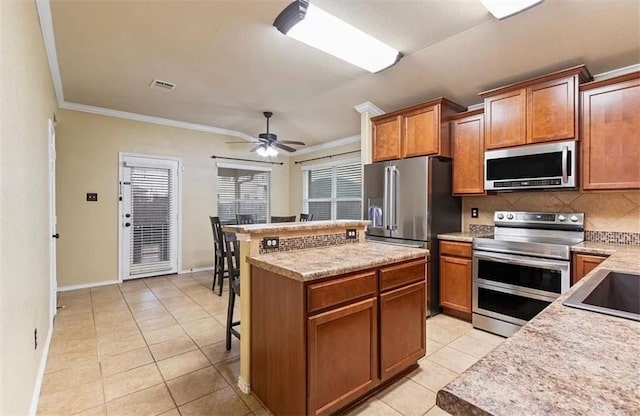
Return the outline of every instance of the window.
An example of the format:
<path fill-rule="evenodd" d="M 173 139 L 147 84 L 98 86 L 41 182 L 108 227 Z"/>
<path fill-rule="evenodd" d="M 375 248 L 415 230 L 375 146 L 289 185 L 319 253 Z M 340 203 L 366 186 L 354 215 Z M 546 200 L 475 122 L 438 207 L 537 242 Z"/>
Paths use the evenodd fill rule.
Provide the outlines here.
<path fill-rule="evenodd" d="M 303 204 L 305 212 L 314 215 L 314 220 L 348 219 L 361 219 L 362 193 L 362 167 L 360 162 L 343 162 L 336 165 L 317 167 L 309 167 L 303 171 Z"/>
<path fill-rule="evenodd" d="M 268 223 L 270 203 L 270 171 L 262 170 L 255 170 L 251 167 L 218 164 L 217 184 L 218 196 L 218 215 L 223 224 L 231 224 L 236 222 L 236 214 L 252 214 L 257 223 Z"/>

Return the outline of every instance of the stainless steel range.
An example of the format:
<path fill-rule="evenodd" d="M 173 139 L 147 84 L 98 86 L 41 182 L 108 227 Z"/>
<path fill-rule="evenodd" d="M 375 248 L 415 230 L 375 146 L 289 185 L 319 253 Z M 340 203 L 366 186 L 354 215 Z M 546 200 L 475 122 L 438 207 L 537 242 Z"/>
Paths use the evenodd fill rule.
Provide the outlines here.
<path fill-rule="evenodd" d="M 510 336 L 568 289 L 570 285 L 570 246 L 584 241 L 584 213 L 574 213 L 505 212 L 497 211 L 494 215 L 495 232 L 493 237 L 474 238 L 473 249 L 473 272 L 472 321 L 474 327 L 505 336 Z"/>

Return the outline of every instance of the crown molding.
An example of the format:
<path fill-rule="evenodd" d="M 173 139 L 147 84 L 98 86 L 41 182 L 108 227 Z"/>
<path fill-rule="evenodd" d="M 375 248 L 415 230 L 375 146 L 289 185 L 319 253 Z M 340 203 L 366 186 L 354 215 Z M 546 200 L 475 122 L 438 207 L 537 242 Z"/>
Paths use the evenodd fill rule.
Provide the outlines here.
<path fill-rule="evenodd" d="M 624 75 L 635 72 L 640 71 L 640 63 L 632 65 L 625 67 L 616 69 L 599 74 L 593 76 L 594 81 L 600 81 L 606 79 Z"/>
<path fill-rule="evenodd" d="M 360 135 L 355 135 L 344 138 L 322 143 L 317 145 L 306 147 L 302 149 L 298 150 L 294 153 L 289 154 L 290 157 L 312 153 L 318 151 L 325 150 L 353 143 L 360 142 Z"/>
<path fill-rule="evenodd" d="M 369 112 L 372 116 L 376 116 L 384 114 L 385 112 L 381 109 L 369 101 L 367 101 L 362 103 L 355 106 L 353 108 L 361 114 L 365 112 Z"/>

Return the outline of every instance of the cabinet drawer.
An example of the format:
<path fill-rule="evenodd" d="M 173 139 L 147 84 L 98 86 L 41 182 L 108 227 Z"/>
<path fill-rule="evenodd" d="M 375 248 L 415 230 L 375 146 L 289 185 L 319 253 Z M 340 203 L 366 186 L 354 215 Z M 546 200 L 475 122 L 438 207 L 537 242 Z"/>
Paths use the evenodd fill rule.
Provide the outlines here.
<path fill-rule="evenodd" d="M 472 258 L 472 246 L 470 243 L 458 242 L 444 241 L 440 241 L 440 255 L 449 255 L 468 258 Z"/>
<path fill-rule="evenodd" d="M 425 260 L 421 259 L 407 263 L 392 266 L 380 269 L 380 290 L 383 291 L 392 289 L 413 282 L 425 279 Z"/>
<path fill-rule="evenodd" d="M 343 278 L 331 280 L 320 283 L 312 284 L 307 287 L 307 311 L 311 313 L 325 309 L 332 306 L 338 305 L 367 296 L 375 296 L 377 293 L 377 282 L 375 270 L 370 272 L 357 274 Z"/>

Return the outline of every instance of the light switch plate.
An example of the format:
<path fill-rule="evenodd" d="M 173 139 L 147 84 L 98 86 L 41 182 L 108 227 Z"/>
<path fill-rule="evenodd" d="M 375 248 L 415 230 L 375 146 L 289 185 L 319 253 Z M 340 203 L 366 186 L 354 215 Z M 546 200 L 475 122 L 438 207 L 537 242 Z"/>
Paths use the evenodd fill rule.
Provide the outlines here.
<path fill-rule="evenodd" d="M 91 202 L 97 202 L 98 200 L 98 194 L 96 193 L 86 193 L 86 201 Z"/>
<path fill-rule="evenodd" d="M 477 208 L 471 208 L 471 217 L 474 218 L 478 218 L 479 214 L 479 209 Z"/>
<path fill-rule="evenodd" d="M 277 249 L 279 246 L 279 237 L 264 237 L 263 240 L 263 248 L 266 249 Z"/>
<path fill-rule="evenodd" d="M 355 229 L 347 229 L 346 232 L 346 239 L 356 239 L 357 237 L 357 230 Z"/>

